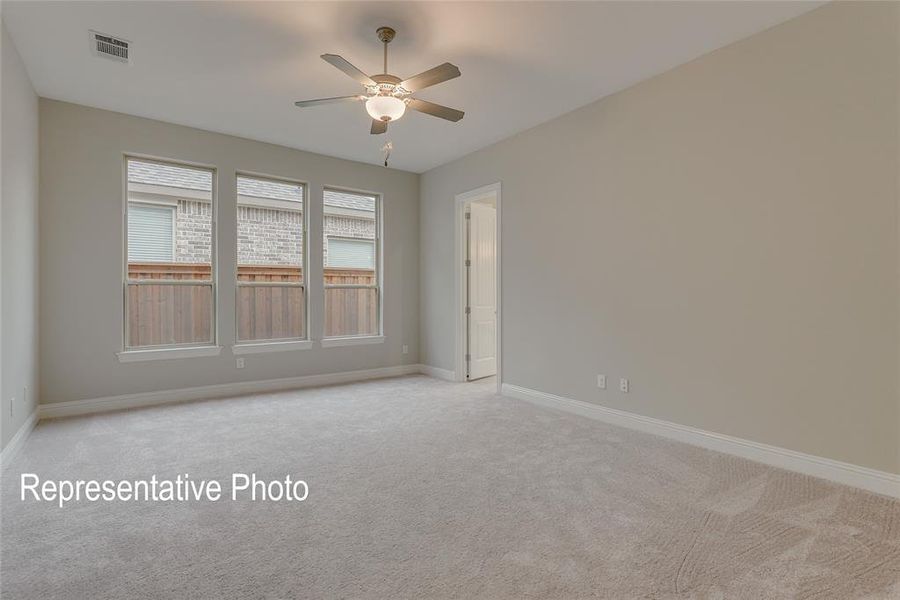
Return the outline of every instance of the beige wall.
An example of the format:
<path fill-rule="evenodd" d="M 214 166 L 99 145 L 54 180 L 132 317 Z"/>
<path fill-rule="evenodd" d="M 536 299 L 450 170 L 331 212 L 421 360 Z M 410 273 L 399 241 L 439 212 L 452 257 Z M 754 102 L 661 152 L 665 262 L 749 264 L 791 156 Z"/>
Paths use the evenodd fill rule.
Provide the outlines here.
<path fill-rule="evenodd" d="M 898 395 L 898 4 L 831 4 L 423 175 L 421 183 L 421 362 L 445 369 L 454 369 L 453 268 L 453 195 L 502 180 L 504 382 L 890 472 L 900 472 L 900 409 Z M 596 373 L 631 378 L 630 394 L 595 388 Z"/>
<path fill-rule="evenodd" d="M 0 137 L 2 141 L 0 152 L 0 188 L 0 284 L 0 446 L 5 447 L 36 407 L 38 395 L 38 141 L 38 100 L 19 55 L 4 25 L 0 27 L 0 114 Z"/>
<path fill-rule="evenodd" d="M 40 204 L 41 264 L 41 403 L 49 403 L 147 391 L 383 367 L 418 362 L 418 175 L 342 160 L 190 128 L 44 99 L 40 103 L 41 200 Z M 236 220 L 235 169 L 308 181 L 310 196 L 310 248 L 322 247 L 321 234 L 314 225 L 321 222 L 322 186 L 337 186 L 381 192 L 384 198 L 384 344 L 252 355 L 246 356 L 246 369 L 236 370 L 230 346 L 235 340 L 234 312 L 235 226 Z M 122 346 L 122 153 L 134 153 L 214 165 L 218 168 L 219 336 L 224 349 L 219 357 L 121 364 L 115 354 Z M 312 332 L 320 332 L 323 307 L 320 254 L 310 255 Z M 409 355 L 401 355 L 402 344 L 409 344 Z"/>

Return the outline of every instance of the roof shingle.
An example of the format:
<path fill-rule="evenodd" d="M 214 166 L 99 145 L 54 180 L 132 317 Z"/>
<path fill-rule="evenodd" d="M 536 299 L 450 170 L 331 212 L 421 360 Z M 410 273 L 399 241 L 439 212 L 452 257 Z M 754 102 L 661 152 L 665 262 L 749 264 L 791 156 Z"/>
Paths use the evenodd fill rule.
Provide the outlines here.
<path fill-rule="evenodd" d="M 212 191 L 212 173 L 204 170 L 137 160 L 128 160 L 128 182 L 202 191 Z M 248 196 L 271 199 L 303 202 L 303 186 L 296 184 L 238 176 L 237 181 L 238 194 Z M 372 212 L 375 210 L 375 197 L 363 194 L 325 190 L 324 203 L 329 206 Z"/>

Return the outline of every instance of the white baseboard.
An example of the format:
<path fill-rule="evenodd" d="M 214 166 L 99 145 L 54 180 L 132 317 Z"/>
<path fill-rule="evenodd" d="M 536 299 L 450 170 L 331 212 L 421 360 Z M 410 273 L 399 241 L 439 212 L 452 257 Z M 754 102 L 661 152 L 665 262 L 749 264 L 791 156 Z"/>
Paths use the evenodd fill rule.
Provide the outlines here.
<path fill-rule="evenodd" d="M 419 364 L 420 373 L 436 378 L 456 382 L 456 376 L 454 372 L 449 370 L 444 369 L 428 365 Z"/>
<path fill-rule="evenodd" d="M 420 367 L 416 364 L 287 378 L 219 384 L 178 389 L 165 390 L 45 404 L 39 405 L 39 418 L 43 419 L 64 417 L 133 408 L 253 393 L 260 393 L 391 377 L 420 373 Z"/>
<path fill-rule="evenodd" d="M 6 446 L 0 453 L 0 471 L 6 468 L 21 448 L 36 425 L 38 421 L 38 409 L 32 412 Z"/>
<path fill-rule="evenodd" d="M 510 384 L 503 383 L 501 393 L 506 396 L 580 415 L 612 424 L 656 435 L 759 462 L 772 466 L 828 480 L 900 499 L 900 475 L 881 471 L 716 433 L 584 402 Z"/>

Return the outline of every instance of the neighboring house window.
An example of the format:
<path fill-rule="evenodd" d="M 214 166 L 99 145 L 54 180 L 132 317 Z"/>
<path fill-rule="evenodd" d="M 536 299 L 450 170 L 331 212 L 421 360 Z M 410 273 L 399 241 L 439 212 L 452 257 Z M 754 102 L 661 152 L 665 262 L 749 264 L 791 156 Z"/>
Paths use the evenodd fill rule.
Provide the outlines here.
<path fill-rule="evenodd" d="M 325 298 L 324 337 L 376 336 L 381 334 L 380 311 L 380 246 L 381 212 L 380 199 L 377 195 L 326 189 L 324 193 L 324 206 L 323 217 L 325 244 L 324 276 Z"/>
<path fill-rule="evenodd" d="M 213 264 L 215 241 L 212 224 L 214 209 L 214 170 L 143 159 L 127 158 L 125 167 L 127 180 L 126 215 L 126 254 L 124 343 L 126 350 L 153 347 L 210 345 L 215 343 L 215 271 Z"/>
<path fill-rule="evenodd" d="M 129 240 L 128 255 L 129 261 L 162 262 L 173 262 L 175 252 L 174 238 L 175 220 L 175 206 L 161 206 L 136 203 L 131 203 L 128 212 L 128 224 Z"/>
<path fill-rule="evenodd" d="M 297 182 L 253 176 L 237 175 L 237 224 L 238 252 L 236 313 L 238 342 L 255 342 L 267 340 L 294 340 L 307 338 L 306 316 L 305 247 L 306 233 L 304 204 L 305 186 Z"/>
<path fill-rule="evenodd" d="M 365 269 L 374 271 L 375 265 L 375 246 L 373 240 L 368 240 L 327 237 L 327 267 L 339 268 Z"/>

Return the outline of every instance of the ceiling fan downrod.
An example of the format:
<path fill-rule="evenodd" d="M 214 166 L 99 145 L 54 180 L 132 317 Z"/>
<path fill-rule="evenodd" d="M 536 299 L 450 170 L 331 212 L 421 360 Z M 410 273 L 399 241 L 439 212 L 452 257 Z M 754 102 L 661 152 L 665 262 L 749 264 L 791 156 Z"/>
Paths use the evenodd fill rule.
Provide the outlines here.
<path fill-rule="evenodd" d="M 388 45 L 394 38 L 396 34 L 395 29 L 385 26 L 377 28 L 376 33 L 378 37 L 383 43 L 384 47 L 383 56 L 383 73 L 388 74 Z"/>

